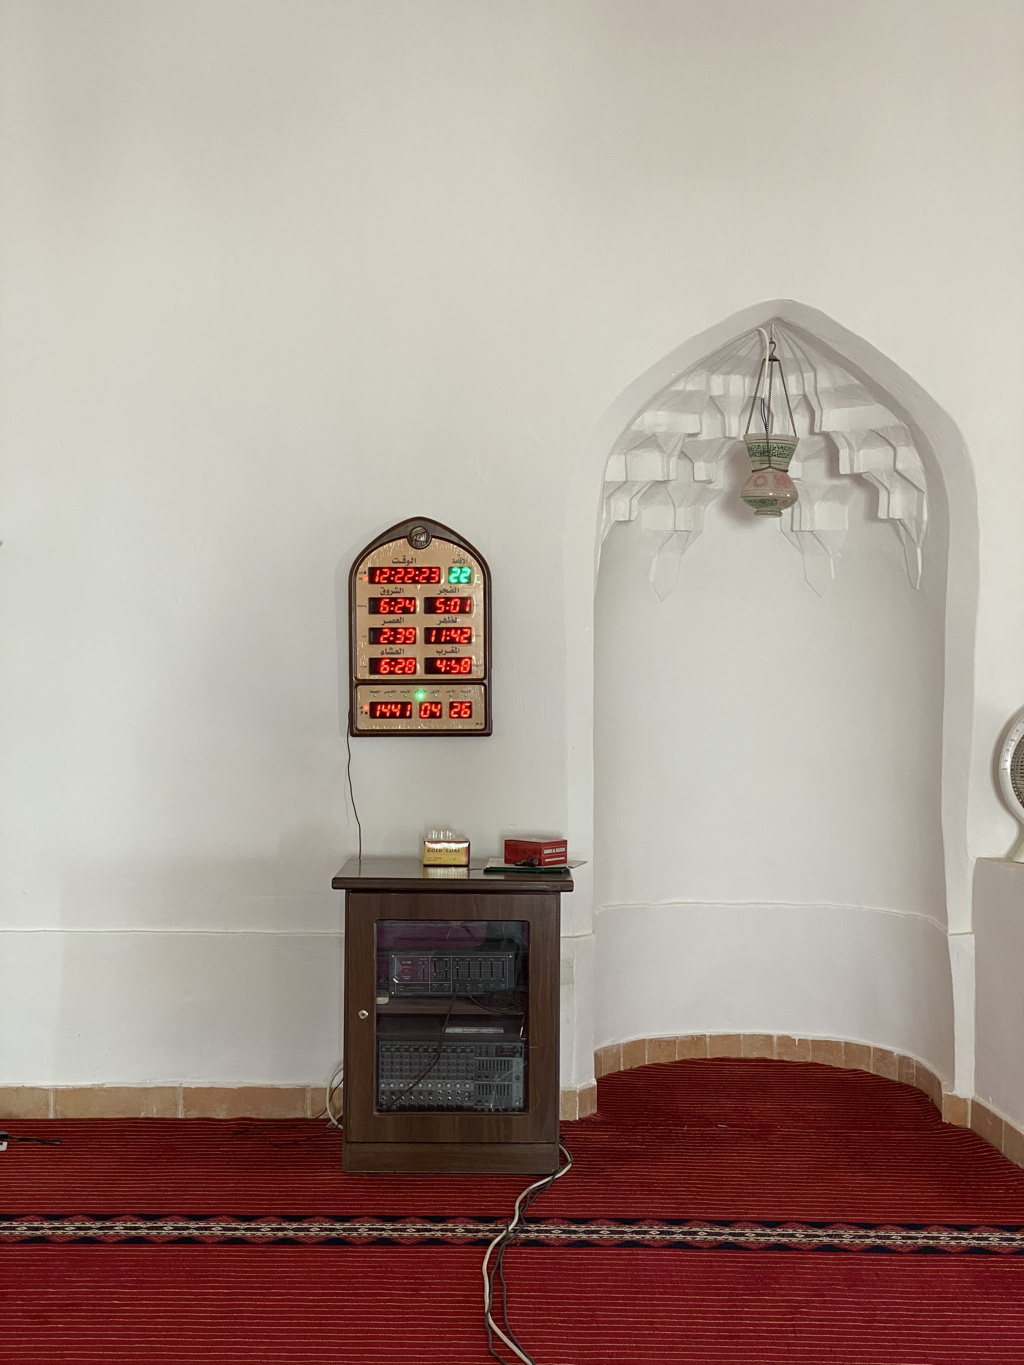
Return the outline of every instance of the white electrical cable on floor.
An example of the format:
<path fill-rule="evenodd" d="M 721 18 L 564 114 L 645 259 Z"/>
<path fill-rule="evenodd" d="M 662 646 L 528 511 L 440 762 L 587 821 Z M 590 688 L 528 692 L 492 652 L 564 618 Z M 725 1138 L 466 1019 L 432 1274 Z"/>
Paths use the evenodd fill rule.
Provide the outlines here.
<path fill-rule="evenodd" d="M 559 1142 L 559 1151 L 566 1157 L 566 1162 L 558 1171 L 535 1182 L 522 1191 L 516 1200 L 512 1217 L 506 1226 L 488 1246 L 483 1259 L 482 1268 L 484 1292 L 485 1323 L 525 1365 L 537 1365 L 532 1357 L 524 1351 L 516 1341 L 510 1339 L 497 1324 L 492 1316 L 493 1298 L 493 1286 L 489 1266 L 492 1255 L 500 1243 L 510 1240 L 520 1222 L 523 1204 L 533 1192 L 552 1185 L 570 1170 L 573 1164 L 573 1158 L 566 1148 Z"/>
<path fill-rule="evenodd" d="M 335 1116 L 332 1107 L 334 1093 L 343 1078 L 344 1072 L 343 1062 L 339 1062 L 331 1073 L 326 1085 L 324 1108 L 328 1118 L 328 1126 L 339 1130 L 343 1127 L 340 1119 Z"/>

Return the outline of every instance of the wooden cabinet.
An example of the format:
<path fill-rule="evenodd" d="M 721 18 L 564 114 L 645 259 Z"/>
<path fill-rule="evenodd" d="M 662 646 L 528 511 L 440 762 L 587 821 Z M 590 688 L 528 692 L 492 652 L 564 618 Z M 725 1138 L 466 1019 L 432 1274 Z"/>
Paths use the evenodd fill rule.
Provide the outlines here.
<path fill-rule="evenodd" d="M 351 860 L 332 881 L 346 892 L 345 932 L 344 1165 L 348 1171 L 459 1171 L 536 1173 L 555 1171 L 558 1165 L 559 894 L 573 889 L 570 877 L 539 874 L 484 876 L 478 869 L 424 869 L 412 859 Z"/>

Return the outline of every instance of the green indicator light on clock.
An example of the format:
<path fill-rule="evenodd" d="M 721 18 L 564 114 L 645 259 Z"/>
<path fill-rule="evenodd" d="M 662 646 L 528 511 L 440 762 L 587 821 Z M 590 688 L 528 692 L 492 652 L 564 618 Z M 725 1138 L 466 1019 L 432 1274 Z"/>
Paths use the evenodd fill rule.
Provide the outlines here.
<path fill-rule="evenodd" d="M 417 690 L 414 694 L 414 696 L 417 701 L 421 701 L 425 699 L 427 695 L 426 691 L 422 690 Z"/>

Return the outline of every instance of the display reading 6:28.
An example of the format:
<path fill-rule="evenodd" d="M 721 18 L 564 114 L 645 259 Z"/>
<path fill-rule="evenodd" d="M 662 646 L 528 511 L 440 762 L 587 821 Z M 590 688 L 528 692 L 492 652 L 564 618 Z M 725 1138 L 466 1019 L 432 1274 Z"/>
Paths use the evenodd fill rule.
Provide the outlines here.
<path fill-rule="evenodd" d="M 381 676 L 417 674 L 417 659 L 412 657 L 386 657 L 370 657 L 368 661 L 370 675 Z"/>

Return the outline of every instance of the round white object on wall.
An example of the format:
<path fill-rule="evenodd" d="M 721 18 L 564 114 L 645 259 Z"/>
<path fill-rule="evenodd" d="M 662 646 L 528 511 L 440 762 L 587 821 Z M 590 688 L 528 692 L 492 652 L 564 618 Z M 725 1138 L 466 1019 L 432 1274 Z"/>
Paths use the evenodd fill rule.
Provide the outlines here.
<path fill-rule="evenodd" d="M 1007 807 L 1022 827 L 1022 835 L 1011 857 L 1017 861 L 1024 861 L 1024 709 L 1015 715 L 1005 735 L 999 751 L 998 770 L 1000 790 Z"/>

